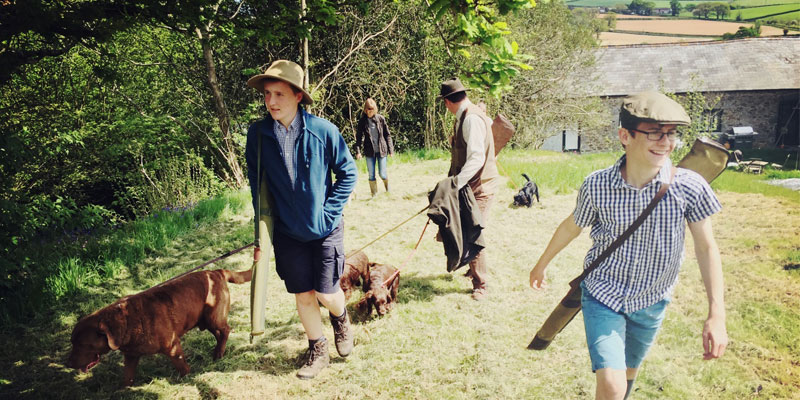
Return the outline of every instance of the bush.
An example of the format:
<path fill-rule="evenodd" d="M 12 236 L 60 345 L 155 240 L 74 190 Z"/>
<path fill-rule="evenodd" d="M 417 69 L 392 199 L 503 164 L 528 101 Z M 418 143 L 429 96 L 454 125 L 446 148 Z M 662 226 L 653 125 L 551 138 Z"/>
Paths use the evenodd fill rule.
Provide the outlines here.
<path fill-rule="evenodd" d="M 0 268 L 0 321 L 18 320 L 35 314 L 63 297 L 72 295 L 115 277 L 126 267 L 135 265 L 147 256 L 166 247 L 172 240 L 202 224 L 213 222 L 249 207 L 249 191 L 241 191 L 203 200 L 195 204 L 179 207 L 166 207 L 138 220 L 118 224 L 103 211 L 95 207 L 67 209 L 63 204 L 69 201 L 45 202 L 43 207 L 35 210 L 55 210 L 54 215 L 63 216 L 63 221 L 83 221 L 89 225 L 62 224 L 60 229 L 42 230 L 33 240 L 21 241 L 18 245 L 7 247 Z"/>

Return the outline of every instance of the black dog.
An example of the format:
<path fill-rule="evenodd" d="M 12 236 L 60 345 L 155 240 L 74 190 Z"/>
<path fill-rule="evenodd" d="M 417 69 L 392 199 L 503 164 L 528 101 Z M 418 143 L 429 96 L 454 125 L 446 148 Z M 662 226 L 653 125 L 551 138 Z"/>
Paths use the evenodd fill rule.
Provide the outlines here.
<path fill-rule="evenodd" d="M 512 203 L 516 206 L 522 206 L 531 207 L 532 205 L 533 196 L 535 196 L 538 203 L 539 201 L 539 196 L 538 187 L 527 175 L 523 173 L 522 175 L 527 181 L 524 185 L 514 197 L 514 202 Z"/>

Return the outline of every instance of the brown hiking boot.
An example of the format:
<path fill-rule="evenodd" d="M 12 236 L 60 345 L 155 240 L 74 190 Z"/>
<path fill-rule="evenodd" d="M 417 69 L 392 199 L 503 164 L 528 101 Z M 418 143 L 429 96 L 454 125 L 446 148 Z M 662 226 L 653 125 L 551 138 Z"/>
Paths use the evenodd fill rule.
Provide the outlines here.
<path fill-rule="evenodd" d="M 475 290 L 474 288 L 471 296 L 473 300 L 479 301 L 484 300 L 487 295 L 487 290 L 484 288 L 476 288 Z"/>
<path fill-rule="evenodd" d="M 336 317 L 330 312 L 330 319 L 334 331 L 336 348 L 339 355 L 345 357 L 350 354 L 354 346 L 354 339 L 348 314 L 346 308 L 342 316 Z"/>
<path fill-rule="evenodd" d="M 297 373 L 296 376 L 301 379 L 311 379 L 318 375 L 320 371 L 328 366 L 330 361 L 330 358 L 328 350 L 328 343 L 325 337 L 323 336 L 312 344 L 310 342 L 308 351 L 304 356 L 304 361 L 302 366 Z"/>

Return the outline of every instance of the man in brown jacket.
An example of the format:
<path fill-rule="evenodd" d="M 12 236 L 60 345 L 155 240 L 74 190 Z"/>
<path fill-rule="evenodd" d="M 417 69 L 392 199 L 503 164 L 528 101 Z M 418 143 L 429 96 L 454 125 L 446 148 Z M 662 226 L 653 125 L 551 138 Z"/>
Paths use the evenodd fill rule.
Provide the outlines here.
<path fill-rule="evenodd" d="M 453 134 L 451 138 L 451 163 L 448 176 L 456 176 L 456 185 L 461 188 L 468 184 L 472 190 L 483 218 L 483 226 L 486 227 L 489 217 L 491 204 L 497 187 L 499 176 L 495 160 L 494 141 L 491 128 L 492 121 L 486 113 L 468 99 L 465 88 L 458 78 L 453 78 L 442 83 L 439 98 L 444 99 L 445 108 L 456 117 Z M 473 286 L 472 299 L 481 301 L 487 294 L 487 282 L 488 262 L 485 248 L 471 261 L 468 274 L 472 279 Z"/>

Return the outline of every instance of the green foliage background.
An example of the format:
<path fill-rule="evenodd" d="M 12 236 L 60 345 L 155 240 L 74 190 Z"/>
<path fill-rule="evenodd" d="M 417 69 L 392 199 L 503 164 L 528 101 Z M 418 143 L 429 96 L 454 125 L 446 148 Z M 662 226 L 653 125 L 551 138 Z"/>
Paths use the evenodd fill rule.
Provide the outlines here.
<path fill-rule="evenodd" d="M 491 113 L 502 111 L 521 128 L 512 146 L 536 146 L 548 135 L 547 124 L 569 121 L 590 126 L 600 106 L 565 91 L 564 74 L 590 66 L 597 33 L 591 17 L 571 13 L 561 1 L 500 0 L 475 2 L 471 0 L 335 2 L 310 0 L 304 17 L 298 1 L 217 1 L 161 2 L 145 7 L 133 0 L 69 0 L 55 3 L 11 2 L 0 7 L 0 60 L 6 67 L 0 75 L 0 243 L 0 277 L 0 310 L 38 289 L 32 282 L 59 271 L 43 267 L 55 258 L 72 254 L 60 244 L 112 231 L 126 222 L 147 217 L 162 210 L 194 204 L 228 189 L 245 186 L 243 150 L 248 125 L 266 114 L 260 95 L 245 85 L 246 80 L 280 57 L 302 63 L 301 38 L 309 38 L 311 111 L 334 122 L 351 145 L 364 99 L 372 96 L 389 122 L 397 150 L 444 149 L 453 121 L 437 97 L 441 80 L 458 75 L 472 87 L 470 98 L 487 101 Z"/>

